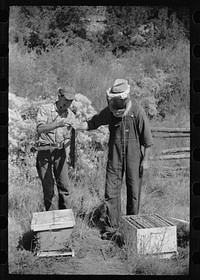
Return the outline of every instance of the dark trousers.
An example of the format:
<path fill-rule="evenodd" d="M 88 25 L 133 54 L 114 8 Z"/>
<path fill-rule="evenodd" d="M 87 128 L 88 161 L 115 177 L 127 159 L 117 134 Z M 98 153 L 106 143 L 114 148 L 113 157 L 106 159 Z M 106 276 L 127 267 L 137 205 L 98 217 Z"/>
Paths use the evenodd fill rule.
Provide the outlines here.
<path fill-rule="evenodd" d="M 59 199 L 59 203 L 58 208 L 61 209 L 67 209 L 68 205 L 68 194 L 69 196 L 68 187 L 69 182 L 68 173 L 68 164 L 66 160 L 66 154 L 64 148 L 55 148 L 51 147 L 50 149 L 46 150 L 39 150 L 37 155 L 36 164 L 37 171 L 42 183 L 43 190 L 44 196 L 44 203 L 46 211 L 53 210 L 52 200 L 54 196 L 54 180 L 56 181 L 58 192 Z"/>
<path fill-rule="evenodd" d="M 107 206 L 108 216 L 112 227 L 118 227 L 121 210 L 121 194 L 122 182 L 124 174 L 126 178 L 127 197 L 126 214 L 129 215 L 133 215 L 138 214 L 139 208 L 141 189 L 142 178 L 140 176 L 139 172 L 139 168 L 141 160 L 141 154 L 140 149 L 135 139 L 127 139 L 125 144 L 122 139 L 117 139 L 109 149 L 106 177 L 105 196 L 105 201 Z"/>

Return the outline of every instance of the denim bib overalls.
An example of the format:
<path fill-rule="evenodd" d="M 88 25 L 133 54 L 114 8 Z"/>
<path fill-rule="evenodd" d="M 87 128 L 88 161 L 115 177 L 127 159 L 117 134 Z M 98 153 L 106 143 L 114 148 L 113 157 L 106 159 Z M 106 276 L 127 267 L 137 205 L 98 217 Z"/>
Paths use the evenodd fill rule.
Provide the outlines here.
<path fill-rule="evenodd" d="M 127 193 L 127 204 L 126 209 L 127 215 L 131 215 L 138 214 L 139 208 L 139 204 L 141 189 L 141 182 L 142 178 L 140 178 L 139 173 L 139 168 L 142 156 L 136 120 L 134 113 L 137 109 L 133 104 L 132 107 L 126 116 L 122 118 L 117 118 L 110 114 L 109 129 L 110 131 L 109 148 L 106 177 L 105 196 L 105 200 L 108 210 L 110 221 L 112 226 L 117 226 L 118 224 L 121 211 L 121 191 L 123 176 L 125 172 L 125 174 Z"/>

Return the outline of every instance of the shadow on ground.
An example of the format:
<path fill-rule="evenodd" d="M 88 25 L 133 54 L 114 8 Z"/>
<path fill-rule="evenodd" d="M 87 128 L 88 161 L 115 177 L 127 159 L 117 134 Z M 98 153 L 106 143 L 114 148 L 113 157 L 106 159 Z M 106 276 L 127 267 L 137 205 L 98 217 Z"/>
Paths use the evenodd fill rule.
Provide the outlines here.
<path fill-rule="evenodd" d="M 104 203 L 101 204 L 87 215 L 87 222 L 89 227 L 94 227 L 98 229 L 99 229 L 101 234 L 105 232 L 106 227 L 110 226 L 110 225 L 106 210 L 106 207 Z"/>
<path fill-rule="evenodd" d="M 33 233 L 35 232 L 31 230 L 27 232 L 26 232 L 21 236 L 23 237 L 20 237 L 18 244 L 17 249 L 24 249 L 29 251 L 33 251 L 32 252 L 36 249 L 37 243 L 37 237 L 36 233 Z"/>
<path fill-rule="evenodd" d="M 120 247 L 121 247 L 125 244 L 121 233 L 118 228 L 117 230 L 113 228 L 112 227 L 109 221 L 109 217 L 108 217 L 105 203 L 103 203 L 100 205 L 92 211 L 87 215 L 87 220 L 88 226 L 97 228 L 100 232 L 101 236 L 101 239 L 113 241 L 115 243 Z"/>

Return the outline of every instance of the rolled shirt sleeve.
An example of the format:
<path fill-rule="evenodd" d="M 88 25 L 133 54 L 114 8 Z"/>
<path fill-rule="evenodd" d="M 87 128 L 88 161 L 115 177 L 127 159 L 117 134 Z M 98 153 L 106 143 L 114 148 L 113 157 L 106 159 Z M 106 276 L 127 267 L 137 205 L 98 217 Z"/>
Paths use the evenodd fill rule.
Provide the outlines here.
<path fill-rule="evenodd" d="M 56 118 L 56 114 L 55 109 L 53 112 L 54 105 L 52 104 L 43 104 L 39 109 L 37 115 L 36 122 L 37 128 L 37 138 L 36 143 L 39 144 L 43 145 L 50 144 L 54 144 L 56 141 L 55 134 L 55 130 L 50 131 L 47 133 L 38 133 L 38 128 L 41 124 L 45 124 L 52 123 L 54 118 Z"/>
<path fill-rule="evenodd" d="M 36 121 L 37 123 L 37 129 L 39 125 L 43 124 L 47 124 L 48 120 L 48 116 L 46 108 L 47 107 L 43 105 L 39 108 Z"/>

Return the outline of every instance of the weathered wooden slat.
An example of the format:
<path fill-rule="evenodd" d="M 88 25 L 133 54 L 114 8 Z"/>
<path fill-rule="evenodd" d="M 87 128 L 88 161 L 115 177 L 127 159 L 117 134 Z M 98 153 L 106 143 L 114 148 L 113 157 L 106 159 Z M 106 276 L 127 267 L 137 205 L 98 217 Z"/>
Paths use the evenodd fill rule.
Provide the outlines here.
<path fill-rule="evenodd" d="M 70 256 L 74 257 L 75 255 L 74 250 L 70 250 L 72 251 L 65 252 L 57 251 L 53 251 L 39 252 L 37 253 L 37 257 L 49 257 L 64 256 Z"/>
<path fill-rule="evenodd" d="M 180 155 L 164 155 L 152 157 L 148 158 L 151 160 L 171 160 L 175 159 L 173 160 L 178 159 L 188 159 L 190 158 L 190 154 L 184 154 Z"/>
<path fill-rule="evenodd" d="M 190 133 L 190 129 L 186 128 L 171 128 L 155 127 L 151 127 L 151 131 L 154 132 L 164 132 L 171 133 L 169 132 L 174 133 Z"/>
<path fill-rule="evenodd" d="M 153 131 L 152 136 L 155 138 L 177 138 L 186 137 L 190 137 L 190 134 L 188 133 L 166 133 L 165 131 L 165 134 L 159 134 L 156 132 L 155 134 Z"/>
<path fill-rule="evenodd" d="M 34 229 L 34 232 L 41 231 L 57 230 L 58 229 L 73 228 L 74 224 L 74 222 L 72 221 L 68 221 L 66 225 L 66 223 L 58 223 L 54 224 L 50 223 L 47 223 L 43 225 L 42 224 L 36 225 L 33 226 L 35 227 L 31 227 Z"/>
<path fill-rule="evenodd" d="M 188 166 L 180 166 L 176 167 L 172 166 L 163 166 L 162 169 L 166 171 L 171 172 L 183 171 L 183 169 L 189 169 L 190 168 L 189 164 Z"/>
<path fill-rule="evenodd" d="M 161 151 L 161 154 L 164 154 L 162 155 L 166 154 L 170 154 L 184 152 L 190 152 L 190 148 L 188 147 L 182 147 L 184 148 L 180 148 L 166 149 Z"/>

